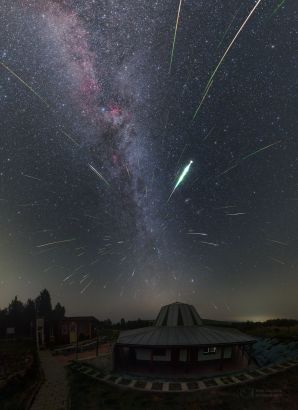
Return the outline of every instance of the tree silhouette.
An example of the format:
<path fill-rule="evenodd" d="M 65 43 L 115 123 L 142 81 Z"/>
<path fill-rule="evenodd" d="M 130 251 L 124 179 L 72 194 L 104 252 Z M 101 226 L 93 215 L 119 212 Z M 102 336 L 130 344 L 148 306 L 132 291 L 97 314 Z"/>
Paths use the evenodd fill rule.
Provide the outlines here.
<path fill-rule="evenodd" d="M 8 307 L 8 322 L 11 322 L 12 324 L 21 325 L 22 323 L 22 317 L 24 309 L 24 305 L 20 300 L 19 301 L 17 296 L 15 296 L 15 297 L 11 302 Z"/>
<path fill-rule="evenodd" d="M 52 313 L 52 309 L 51 298 L 49 293 L 47 289 L 44 289 L 44 290 L 40 292 L 40 294 L 35 300 L 37 307 L 37 315 L 40 316 L 47 317 L 47 318 L 51 317 Z"/>
<path fill-rule="evenodd" d="M 52 317 L 58 319 L 63 318 L 65 315 L 65 307 L 63 306 L 58 302 L 52 312 Z"/>
<path fill-rule="evenodd" d="M 33 300 L 29 298 L 25 304 L 24 307 L 23 318 L 25 327 L 29 327 L 31 323 L 35 323 L 36 315 L 36 306 L 34 300 Z"/>

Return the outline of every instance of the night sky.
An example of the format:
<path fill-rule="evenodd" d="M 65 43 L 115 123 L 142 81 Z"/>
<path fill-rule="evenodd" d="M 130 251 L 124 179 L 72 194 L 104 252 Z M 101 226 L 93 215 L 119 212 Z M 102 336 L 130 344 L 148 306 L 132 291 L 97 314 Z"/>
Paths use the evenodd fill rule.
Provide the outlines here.
<path fill-rule="evenodd" d="M 298 319 L 297 154 L 297 65 L 297 8 L 293 0 L 277 1 L 261 0 L 229 49 L 205 91 L 211 76 L 257 1 L 222 0 L 182 1 L 171 67 L 170 67 L 179 1 L 115 0 L 56 1 L 44 0 L 0 0 L 0 174 L 1 180 L 0 225 L 0 308 L 7 307 L 16 294 L 24 303 L 29 298 L 36 298 L 45 287 L 50 291 L 53 306 L 59 301 L 66 309 L 66 315 L 92 315 L 101 320 L 109 318 L 113 321 L 156 318 L 161 306 L 178 301 L 194 305 L 202 318 L 225 320 L 264 320 L 280 317 Z M 185 167 L 190 164 L 189 170 L 168 201 Z"/>

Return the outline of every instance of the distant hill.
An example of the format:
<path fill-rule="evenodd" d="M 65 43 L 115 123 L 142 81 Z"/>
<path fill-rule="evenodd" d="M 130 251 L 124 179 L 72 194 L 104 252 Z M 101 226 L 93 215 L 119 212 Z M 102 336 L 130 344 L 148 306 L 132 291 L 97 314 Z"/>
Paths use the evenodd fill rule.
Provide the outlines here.
<path fill-rule="evenodd" d="M 230 321 L 221 321 L 205 319 L 202 319 L 203 324 L 207 326 L 225 326 L 232 325 L 232 323 L 242 323 L 244 322 Z"/>

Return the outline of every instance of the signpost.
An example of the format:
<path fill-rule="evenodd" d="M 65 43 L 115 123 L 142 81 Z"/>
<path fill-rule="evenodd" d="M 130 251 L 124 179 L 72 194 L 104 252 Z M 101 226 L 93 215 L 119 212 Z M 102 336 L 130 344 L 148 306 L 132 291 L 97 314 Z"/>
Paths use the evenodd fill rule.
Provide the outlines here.
<path fill-rule="evenodd" d="M 7 328 L 6 331 L 6 340 L 8 343 L 8 340 L 14 340 L 15 342 L 15 331 L 14 327 L 10 328 Z M 7 337 L 9 334 L 13 334 L 14 335 L 13 339 L 8 339 L 8 337 Z"/>

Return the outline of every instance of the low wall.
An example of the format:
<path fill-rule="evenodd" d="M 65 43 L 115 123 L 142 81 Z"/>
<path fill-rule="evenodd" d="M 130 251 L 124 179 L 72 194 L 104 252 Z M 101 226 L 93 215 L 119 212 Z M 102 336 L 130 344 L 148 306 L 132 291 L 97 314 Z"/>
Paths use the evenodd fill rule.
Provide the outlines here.
<path fill-rule="evenodd" d="M 87 358 L 79 359 L 78 362 L 83 363 L 87 365 L 90 365 L 99 369 L 108 370 L 110 371 L 113 370 L 113 353 L 112 352 L 98 356 L 91 357 Z"/>
<path fill-rule="evenodd" d="M 76 353 L 77 347 L 75 343 L 70 346 L 59 348 L 54 350 L 53 353 L 54 356 L 59 355 L 64 355 L 64 356 Z M 96 348 L 96 343 L 95 343 L 97 339 L 91 339 L 89 343 L 81 344 L 78 345 L 78 353 L 84 352 L 84 351 L 88 350 L 89 345 L 90 345 L 90 349 L 93 350 Z M 99 347 L 99 350 L 101 345 L 107 342 L 107 338 L 106 336 L 99 339 L 98 340 L 98 349 Z"/>

